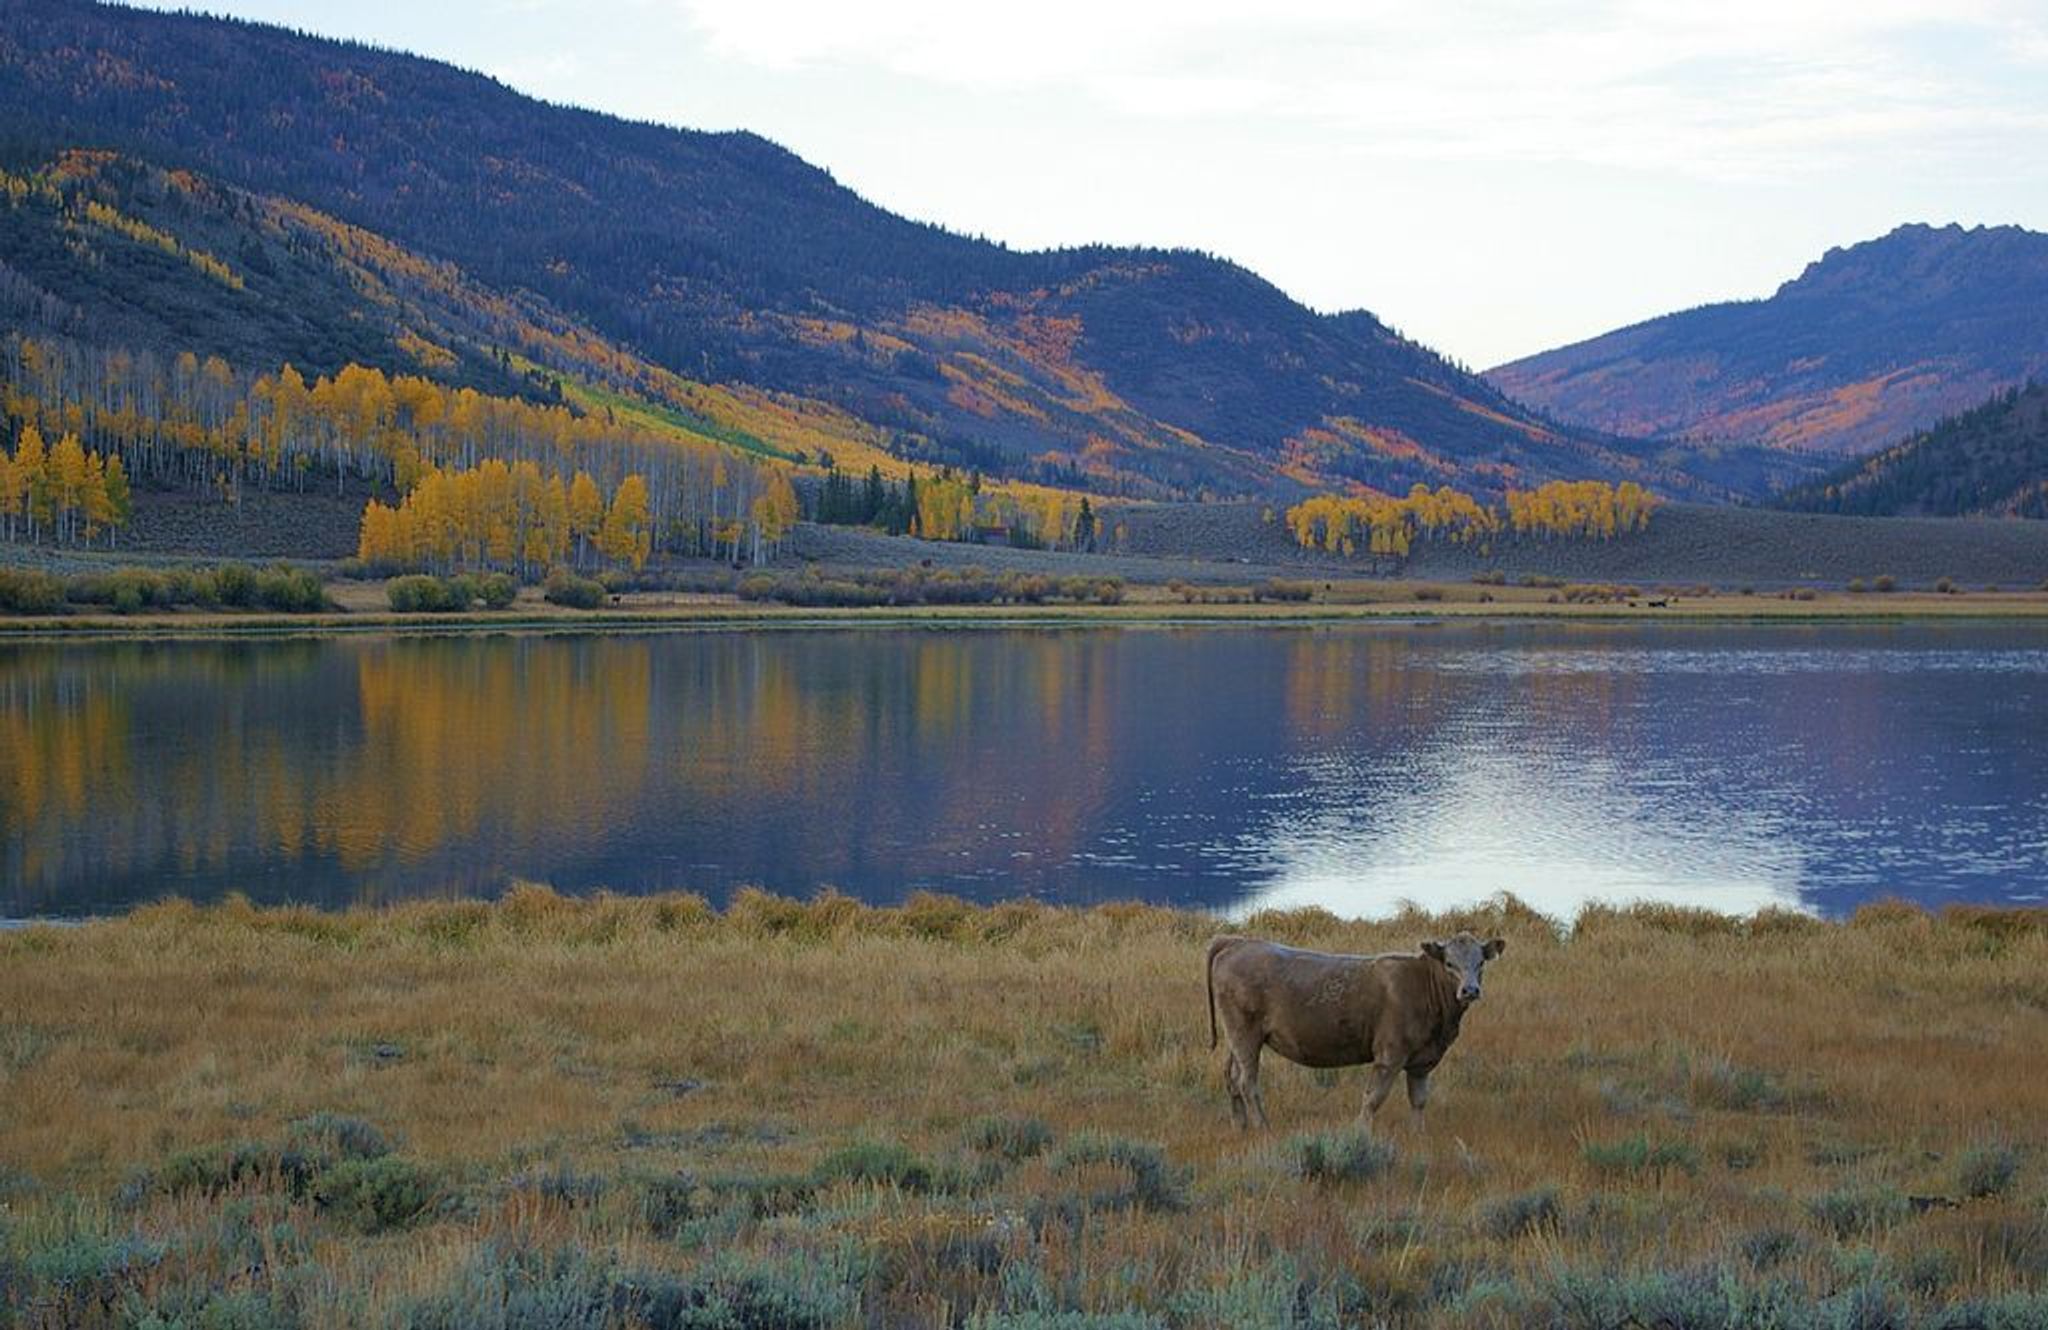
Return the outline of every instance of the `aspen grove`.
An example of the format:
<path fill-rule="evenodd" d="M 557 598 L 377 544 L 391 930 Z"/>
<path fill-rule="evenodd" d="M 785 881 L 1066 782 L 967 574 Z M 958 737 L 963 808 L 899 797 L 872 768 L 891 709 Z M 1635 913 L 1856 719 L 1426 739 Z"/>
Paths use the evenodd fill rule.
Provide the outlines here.
<path fill-rule="evenodd" d="M 323 484 L 342 494 L 350 483 L 399 495 L 395 506 L 373 500 L 365 515 L 365 542 L 379 551 L 425 550 L 399 561 L 534 568 L 544 542 L 551 559 L 570 551 L 637 566 L 655 549 L 758 561 L 771 554 L 797 516 L 796 498 L 785 469 L 745 459 L 722 445 L 663 432 L 600 410 L 493 395 L 353 363 L 309 380 L 292 366 L 252 377 L 218 357 L 87 348 L 67 341 L 13 335 L 0 340 L 0 413 L 18 435 L 57 440 L 48 456 L 76 447 L 118 502 L 89 512 L 82 497 L 71 509 L 32 506 L 25 481 L 6 535 L 75 538 L 110 530 L 126 518 L 128 485 L 213 490 L 232 500 L 248 489 L 298 493 Z M 600 495 L 593 528 L 587 501 L 574 522 L 552 523 L 550 480 L 560 480 L 567 505 L 580 477 Z M 512 543 L 497 529 L 505 493 L 529 508 L 514 515 Z M 397 537 L 395 530 L 409 520 L 428 534 Z M 0 500 L 16 484 L 0 474 Z"/>

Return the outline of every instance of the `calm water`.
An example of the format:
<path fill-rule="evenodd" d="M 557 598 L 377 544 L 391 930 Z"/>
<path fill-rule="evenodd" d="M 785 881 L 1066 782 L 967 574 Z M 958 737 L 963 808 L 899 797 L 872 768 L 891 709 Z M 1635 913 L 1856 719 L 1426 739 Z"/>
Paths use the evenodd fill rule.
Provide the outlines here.
<path fill-rule="evenodd" d="M 2048 885 L 2048 632 L 2024 626 L 1842 627 L 1383 625 L 1319 628 L 874 630 L 228 643 L 0 644 L 0 915 L 81 915 L 173 893 L 332 903 L 496 890 L 517 876 L 572 890 L 690 888 L 720 899 L 737 883 L 806 895 L 824 883 L 878 901 L 924 887 L 975 897 L 1142 898 L 1227 909 L 1314 903 L 1366 915 L 1408 898 L 1434 906 L 1510 891 L 1565 915 L 1588 899 L 1653 898 L 1743 911 L 1774 903 L 1839 913 L 1870 897 L 2040 902 Z"/>

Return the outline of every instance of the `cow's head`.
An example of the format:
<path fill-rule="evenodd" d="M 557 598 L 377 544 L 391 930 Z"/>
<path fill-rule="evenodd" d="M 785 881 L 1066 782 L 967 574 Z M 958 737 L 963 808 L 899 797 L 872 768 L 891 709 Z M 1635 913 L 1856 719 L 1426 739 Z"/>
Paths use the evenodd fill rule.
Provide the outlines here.
<path fill-rule="evenodd" d="M 1481 976 L 1484 965 L 1505 952 L 1506 941 L 1498 937 L 1484 942 L 1469 932 L 1461 931 L 1453 937 L 1439 941 L 1425 941 L 1421 948 L 1423 953 L 1443 963 L 1450 971 L 1457 984 L 1456 996 L 1460 1003 L 1468 1004 L 1477 1001 L 1481 995 Z"/>

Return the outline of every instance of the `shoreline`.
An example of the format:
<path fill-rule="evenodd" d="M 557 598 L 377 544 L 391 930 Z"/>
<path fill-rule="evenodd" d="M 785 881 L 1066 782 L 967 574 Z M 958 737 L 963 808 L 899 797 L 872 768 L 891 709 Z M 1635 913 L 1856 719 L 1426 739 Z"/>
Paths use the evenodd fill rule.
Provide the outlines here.
<path fill-rule="evenodd" d="M 1556 622 L 1612 624 L 2018 623 L 2048 620 L 2048 593 L 1975 594 L 1971 596 L 1907 595 L 1879 607 L 1866 596 L 1806 601 L 1724 595 L 1659 609 L 1618 604 L 1551 604 L 1539 601 L 1472 601 L 1382 600 L 1317 604 L 1185 604 L 1136 602 L 1109 606 L 927 606 L 837 609 L 725 603 L 565 612 L 469 612 L 414 615 L 383 612 L 331 612 L 307 615 L 188 613 L 0 618 L 0 642 L 48 640 L 339 637 L 372 633 L 412 636 L 650 633 L 747 628 L 850 628 L 1090 626 L 1169 627 L 1214 626 L 1285 627 L 1370 622 Z"/>
<path fill-rule="evenodd" d="M 306 902 L 258 902 L 238 891 L 206 900 L 168 893 L 113 912 L 76 916 L 0 916 L 0 935 L 47 927 L 66 930 L 121 929 L 160 920 L 304 933 L 309 919 L 329 919 L 337 928 L 435 932 L 439 917 L 453 914 L 515 925 L 536 912 L 555 919 L 620 912 L 660 928 L 734 926 L 819 940 L 843 934 L 931 934 L 923 921 L 936 920 L 977 937 L 1004 933 L 1016 919 L 1144 918 L 1170 922 L 1178 933 L 1207 926 L 1222 930 L 1310 927 L 1375 932 L 1431 921 L 1507 919 L 1567 945 L 1576 935 L 1626 917 L 1690 935 L 1763 937 L 1905 923 L 2048 935 L 2048 903 L 1921 902 L 1897 895 L 1875 895 L 1841 916 L 1775 904 L 1739 911 L 1645 899 L 1585 901 L 1572 914 L 1544 913 L 1510 891 L 1435 909 L 1409 899 L 1381 915 L 1341 915 L 1321 905 L 1269 907 L 1245 913 L 1136 898 L 1067 902 L 1026 895 L 980 900 L 921 888 L 894 902 L 870 902 L 827 886 L 802 896 L 747 886 L 733 889 L 723 906 L 689 890 L 559 892 L 547 885 L 517 878 L 493 894 L 376 899 L 335 906 Z"/>

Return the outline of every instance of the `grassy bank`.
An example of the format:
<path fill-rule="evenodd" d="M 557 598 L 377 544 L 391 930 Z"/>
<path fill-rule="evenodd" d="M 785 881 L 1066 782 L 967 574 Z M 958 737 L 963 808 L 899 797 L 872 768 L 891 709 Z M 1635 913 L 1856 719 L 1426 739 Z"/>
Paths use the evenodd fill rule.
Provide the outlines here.
<path fill-rule="evenodd" d="M 338 915 L 163 905 L 117 921 L 0 935 L 0 1312 L 21 1325 L 605 1326 L 1994 1325 L 2048 1324 L 2048 1076 L 2048 914 L 1870 909 L 1839 926 L 1781 914 L 1740 922 L 1671 910 L 1591 911 L 1566 932 L 1511 904 L 1459 917 L 1348 924 L 1318 912 L 1258 917 L 1244 931 L 1351 951 L 1398 949 L 1466 923 L 1511 941 L 1442 1072 L 1427 1136 L 1390 1105 L 1371 1141 L 1352 1128 L 1363 1076 L 1268 1065 L 1274 1136 L 1246 1139 L 1231 1128 L 1207 1029 L 1200 960 L 1212 919 L 1148 908 L 973 907 L 931 898 L 895 910 L 744 895 L 722 916 L 692 898 L 571 901 L 529 888 L 498 904 L 442 903 Z"/>
<path fill-rule="evenodd" d="M 755 624 L 1080 623 L 1280 623 L 1422 618 L 1573 620 L 1612 622 L 1881 621 L 1933 619 L 2048 619 L 2048 591 L 1970 592 L 1818 593 L 1809 598 L 1724 592 L 1710 596 L 1682 595 L 1669 599 L 1648 590 L 1631 600 L 1567 600 L 1558 589 L 1361 580 L 1321 583 L 1310 601 L 1253 601 L 1251 587 L 1209 586 L 1188 595 L 1166 586 L 1131 585 L 1121 604 L 910 605 L 855 608 L 795 606 L 743 601 L 732 595 L 695 592 L 626 592 L 600 609 L 583 610 L 547 603 L 536 588 L 524 588 L 508 608 L 454 613 L 393 613 L 383 583 L 333 582 L 326 589 L 337 609 L 323 613 L 273 614 L 187 610 L 125 614 L 78 612 L 48 617 L 0 616 L 0 637 L 199 636 L 317 635 L 356 632 L 606 632 Z"/>

